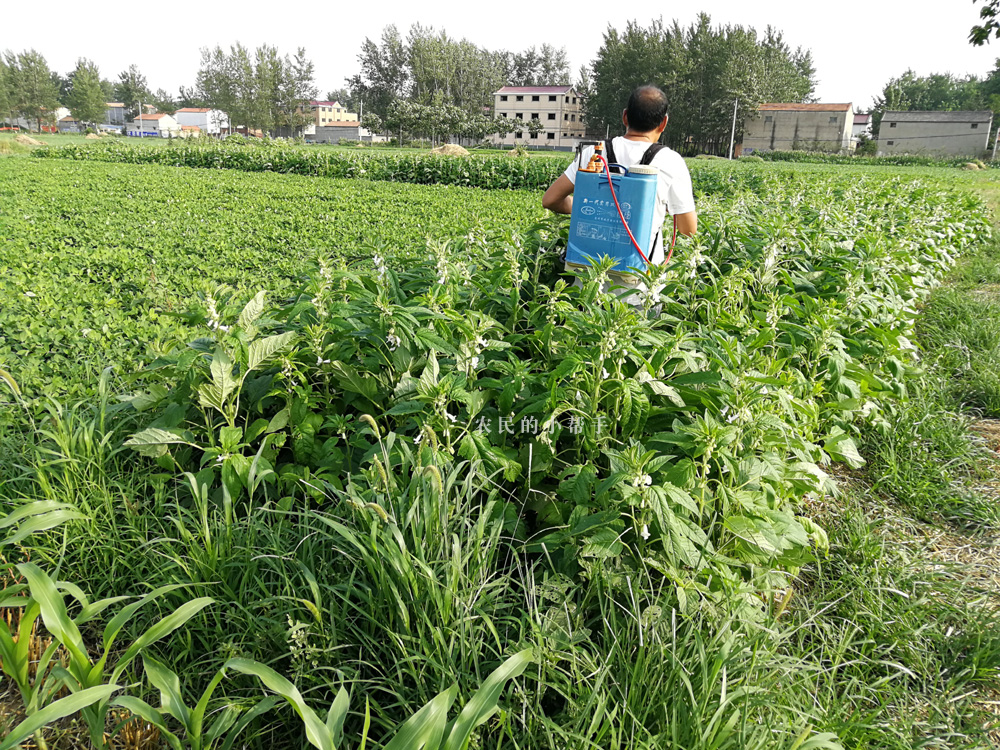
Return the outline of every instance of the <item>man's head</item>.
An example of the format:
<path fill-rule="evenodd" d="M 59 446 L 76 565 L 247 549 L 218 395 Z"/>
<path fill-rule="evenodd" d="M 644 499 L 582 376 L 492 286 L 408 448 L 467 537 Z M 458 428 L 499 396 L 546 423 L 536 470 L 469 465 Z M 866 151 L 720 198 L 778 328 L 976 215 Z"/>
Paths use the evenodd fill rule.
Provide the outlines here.
<path fill-rule="evenodd" d="M 637 87 L 631 94 L 623 114 L 623 122 L 629 129 L 639 133 L 646 133 L 658 130 L 662 130 L 666 123 L 667 109 L 667 99 L 663 91 L 651 85 Z"/>

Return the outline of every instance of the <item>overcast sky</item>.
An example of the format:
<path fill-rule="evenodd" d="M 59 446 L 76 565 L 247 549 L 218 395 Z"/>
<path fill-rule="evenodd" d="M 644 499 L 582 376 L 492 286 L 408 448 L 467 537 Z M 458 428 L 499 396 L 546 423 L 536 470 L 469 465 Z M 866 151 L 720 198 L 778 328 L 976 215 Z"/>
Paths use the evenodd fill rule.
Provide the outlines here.
<path fill-rule="evenodd" d="M 485 48 L 517 50 L 547 42 L 567 49 L 574 75 L 595 57 L 609 24 L 621 30 L 630 19 L 645 25 L 658 16 L 688 25 L 701 10 L 710 14 L 714 24 L 740 24 L 762 30 L 769 24 L 783 31 L 788 44 L 812 49 L 819 82 L 816 96 L 824 102 L 850 102 L 866 109 L 888 79 L 912 68 L 919 74 L 945 72 L 982 75 L 992 69 L 1000 51 L 1000 40 L 976 49 L 967 42 L 968 31 L 977 19 L 979 6 L 968 0 L 916 0 L 904 3 L 855 2 L 826 5 L 798 0 L 774 0 L 764 3 L 718 0 L 658 6 L 664 10 L 648 13 L 630 5 L 623 15 L 609 15 L 617 4 L 576 2 L 522 3 L 420 2 L 397 0 L 339 3 L 164 2 L 116 3 L 93 6 L 65 0 L 53 0 L 44 4 L 16 3 L 5 7 L 0 32 L 0 49 L 38 49 L 53 68 L 64 74 L 72 69 L 78 56 L 90 57 L 99 65 L 103 76 L 115 80 L 118 72 L 136 62 L 153 89 L 163 88 L 175 94 L 179 86 L 193 84 L 202 46 L 229 45 L 238 41 L 251 48 L 268 42 L 285 53 L 303 45 L 316 66 L 316 81 L 321 93 L 343 86 L 345 78 L 357 72 L 357 54 L 365 37 L 378 38 L 384 26 L 394 22 L 404 35 L 413 22 L 445 30 L 454 38 L 465 38 Z"/>

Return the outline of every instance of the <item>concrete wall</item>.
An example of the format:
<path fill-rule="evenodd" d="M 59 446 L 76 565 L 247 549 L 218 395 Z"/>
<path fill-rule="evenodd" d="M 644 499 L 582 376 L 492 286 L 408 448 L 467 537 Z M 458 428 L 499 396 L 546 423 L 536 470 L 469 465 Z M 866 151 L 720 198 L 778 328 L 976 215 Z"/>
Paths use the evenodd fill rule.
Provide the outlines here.
<path fill-rule="evenodd" d="M 761 112 L 745 121 L 742 153 L 747 156 L 755 151 L 790 150 L 805 150 L 835 153 L 849 151 L 851 146 L 851 133 L 853 129 L 853 111 L 797 111 L 776 110 Z"/>
<path fill-rule="evenodd" d="M 494 134 L 490 139 L 495 145 L 513 147 L 516 143 L 525 142 L 530 146 L 549 147 L 565 150 L 574 149 L 579 141 L 584 139 L 585 130 L 583 121 L 582 98 L 573 90 L 563 94 L 542 93 L 534 94 L 529 92 L 501 94 L 494 94 L 494 115 L 528 123 L 536 114 L 545 129 L 532 138 L 526 127 L 502 138 Z"/>
<path fill-rule="evenodd" d="M 203 134 L 214 135 L 219 135 L 223 129 L 228 128 L 228 118 L 226 114 L 220 110 L 213 109 L 206 112 L 183 112 L 179 111 L 175 113 L 174 118 L 180 126 L 194 126 L 199 127 Z"/>
<path fill-rule="evenodd" d="M 991 122 L 974 123 L 966 122 L 894 122 L 883 119 L 880 128 L 877 155 L 910 154 L 921 154 L 939 156 L 959 156 L 980 157 L 987 151 Z"/>

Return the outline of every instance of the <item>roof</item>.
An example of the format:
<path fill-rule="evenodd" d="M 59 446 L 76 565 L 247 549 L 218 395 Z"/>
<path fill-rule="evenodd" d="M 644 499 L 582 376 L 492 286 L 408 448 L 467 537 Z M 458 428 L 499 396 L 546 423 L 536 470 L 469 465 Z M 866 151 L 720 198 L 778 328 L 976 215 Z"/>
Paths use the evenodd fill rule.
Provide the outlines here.
<path fill-rule="evenodd" d="M 991 121 L 993 115 L 992 111 L 886 111 L 881 121 L 910 122 L 953 123 L 986 123 Z"/>
<path fill-rule="evenodd" d="M 335 101 L 325 101 L 313 100 L 308 102 L 309 105 L 316 106 L 331 106 L 342 107 L 339 102 Z"/>
<path fill-rule="evenodd" d="M 124 108 L 124 104 L 119 102 L 106 102 L 105 105 L 108 108 Z"/>
<path fill-rule="evenodd" d="M 59 122 L 79 122 L 76 117 L 71 116 L 67 116 L 60 119 Z"/>
<path fill-rule="evenodd" d="M 181 128 L 182 131 L 200 131 L 200 127 L 196 126 L 182 125 Z"/>
<path fill-rule="evenodd" d="M 533 94 L 564 94 L 570 92 L 574 87 L 567 85 L 565 86 L 505 86 L 493 93 L 498 94 L 511 94 L 509 93 L 522 94 L 526 93 Z"/>
<path fill-rule="evenodd" d="M 155 114 L 137 114 L 133 121 L 138 121 L 140 118 L 145 121 L 146 120 L 155 120 L 160 119 L 166 117 L 170 117 L 170 115 L 166 113 L 157 113 Z"/>
<path fill-rule="evenodd" d="M 202 108 L 190 107 L 189 107 L 176 110 L 175 113 L 206 113 L 211 111 L 211 108 L 206 107 Z"/>
<path fill-rule="evenodd" d="M 334 122 L 327 125 L 320 127 L 329 128 L 357 128 L 362 124 L 358 121 L 340 121 L 338 122 Z"/>
<path fill-rule="evenodd" d="M 837 103 L 833 104 L 815 103 L 801 104 L 803 103 L 764 103 L 758 106 L 758 111 L 790 111 L 813 112 L 834 112 L 849 111 L 853 108 L 851 103 Z"/>
<path fill-rule="evenodd" d="M 871 114 L 854 114 L 854 124 L 857 125 L 868 124 L 871 118 Z"/>

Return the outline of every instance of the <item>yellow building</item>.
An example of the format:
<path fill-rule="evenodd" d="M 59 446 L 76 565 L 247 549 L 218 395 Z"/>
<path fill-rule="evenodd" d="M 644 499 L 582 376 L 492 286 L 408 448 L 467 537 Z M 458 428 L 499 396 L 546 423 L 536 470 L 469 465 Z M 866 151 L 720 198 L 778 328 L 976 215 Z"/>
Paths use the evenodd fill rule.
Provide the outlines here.
<path fill-rule="evenodd" d="M 314 100 L 299 106 L 299 112 L 313 116 L 313 127 L 323 127 L 341 122 L 350 122 L 359 120 L 357 113 L 349 111 L 338 102 L 334 101 L 318 101 Z M 309 132 L 309 126 L 307 126 L 307 132 Z"/>

